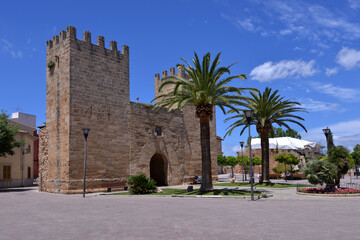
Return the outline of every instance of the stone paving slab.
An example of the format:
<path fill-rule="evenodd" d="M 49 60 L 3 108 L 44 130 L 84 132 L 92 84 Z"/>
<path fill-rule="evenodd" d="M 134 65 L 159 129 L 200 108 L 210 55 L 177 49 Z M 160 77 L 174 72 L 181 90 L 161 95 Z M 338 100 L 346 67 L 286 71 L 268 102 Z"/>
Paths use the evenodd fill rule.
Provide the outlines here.
<path fill-rule="evenodd" d="M 0 213 L 1 240 L 25 239 L 29 240 L 56 239 L 133 239 L 137 240 L 150 239 L 217 239 L 267 239 L 271 240 L 306 239 L 346 239 L 357 239 L 360 234 L 359 224 L 360 220 L 360 198 L 322 198 L 296 195 L 294 188 L 283 190 L 269 190 L 274 193 L 274 197 L 255 201 L 240 199 L 177 198 L 153 197 L 144 197 L 140 198 L 89 194 L 84 200 L 81 195 L 64 195 L 39 192 L 35 190 L 19 192 L 0 192 L 0 203 L 3 207 Z"/>

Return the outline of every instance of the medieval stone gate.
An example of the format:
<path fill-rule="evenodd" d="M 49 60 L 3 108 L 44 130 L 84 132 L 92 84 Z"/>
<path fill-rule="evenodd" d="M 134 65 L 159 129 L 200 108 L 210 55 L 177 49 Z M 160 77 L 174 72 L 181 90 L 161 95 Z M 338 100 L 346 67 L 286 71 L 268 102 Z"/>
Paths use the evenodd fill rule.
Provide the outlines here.
<path fill-rule="evenodd" d="M 130 102 L 129 80 L 129 47 L 124 45 L 119 50 L 115 41 L 110 41 L 110 49 L 105 49 L 105 37 L 97 36 L 97 44 L 92 43 L 90 32 L 84 31 L 82 40 L 77 39 L 76 29 L 69 25 L 66 30 L 47 42 L 46 75 L 47 92 L 46 99 L 46 125 L 39 131 L 40 139 L 40 149 L 39 170 L 42 176 L 40 184 L 43 191 L 66 193 L 72 193 L 81 192 L 83 183 L 82 179 L 83 175 L 84 139 L 81 128 L 91 128 L 88 140 L 87 183 L 87 191 L 103 191 L 109 187 L 122 189 L 130 175 L 144 173 L 157 179 L 159 185 L 167 185 L 182 184 L 188 182 L 190 178 L 201 174 L 201 156 L 199 123 L 195 116 L 194 109 L 189 107 L 181 111 L 162 109 L 155 112 L 149 104 Z M 212 169 L 214 181 L 217 177 L 216 142 L 216 126 L 215 118 L 211 123 L 211 141 Z M 186 76 L 184 69 L 180 67 L 175 74 L 175 68 L 170 68 L 170 75 Z M 159 93 L 158 88 L 162 81 L 159 74 L 155 74 L 155 94 Z M 167 71 L 162 71 L 162 77 L 167 76 Z"/>

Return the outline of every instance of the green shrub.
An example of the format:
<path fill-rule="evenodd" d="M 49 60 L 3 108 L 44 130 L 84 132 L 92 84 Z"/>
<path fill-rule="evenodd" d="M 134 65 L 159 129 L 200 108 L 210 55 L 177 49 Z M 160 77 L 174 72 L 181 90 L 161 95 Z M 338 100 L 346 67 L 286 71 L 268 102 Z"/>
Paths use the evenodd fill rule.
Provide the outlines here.
<path fill-rule="evenodd" d="M 271 169 L 275 172 L 274 173 L 280 174 L 285 172 L 285 166 L 284 165 L 279 163 L 278 166 L 277 166 Z"/>
<path fill-rule="evenodd" d="M 48 68 L 51 69 L 55 66 L 55 62 L 51 60 L 50 60 L 47 65 Z"/>
<path fill-rule="evenodd" d="M 138 175 L 134 175 L 129 177 L 127 182 L 130 187 L 129 190 L 131 194 L 145 194 L 152 193 L 156 191 L 156 182 L 152 179 L 148 178 L 145 174 L 142 174 Z"/>

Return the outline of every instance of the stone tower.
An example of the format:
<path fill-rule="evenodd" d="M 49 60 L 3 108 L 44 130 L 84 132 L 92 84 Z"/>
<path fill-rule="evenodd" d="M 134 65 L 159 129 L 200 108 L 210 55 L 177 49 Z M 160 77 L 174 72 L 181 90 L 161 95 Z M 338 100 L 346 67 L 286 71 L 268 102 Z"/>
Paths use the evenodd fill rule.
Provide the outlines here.
<path fill-rule="evenodd" d="M 122 46 L 121 53 L 117 48 L 117 42 L 110 41 L 110 49 L 105 49 L 105 39 L 101 36 L 97 36 L 97 45 L 91 44 L 91 32 L 84 31 L 82 40 L 76 39 L 76 27 L 68 26 L 66 31 L 61 31 L 59 36 L 55 36 L 47 42 L 47 93 L 46 98 L 47 104 L 46 129 L 48 136 L 48 147 L 47 166 L 51 166 L 44 173 L 44 188 L 54 189 L 53 192 L 68 192 L 72 190 L 81 189 L 83 172 L 84 138 L 81 128 L 91 128 L 88 140 L 87 181 L 89 188 L 99 188 L 107 183 L 115 183 L 124 184 L 129 171 L 129 163 L 122 159 L 129 159 L 129 135 L 122 132 L 128 130 L 128 111 L 130 106 L 129 95 L 129 46 Z"/>

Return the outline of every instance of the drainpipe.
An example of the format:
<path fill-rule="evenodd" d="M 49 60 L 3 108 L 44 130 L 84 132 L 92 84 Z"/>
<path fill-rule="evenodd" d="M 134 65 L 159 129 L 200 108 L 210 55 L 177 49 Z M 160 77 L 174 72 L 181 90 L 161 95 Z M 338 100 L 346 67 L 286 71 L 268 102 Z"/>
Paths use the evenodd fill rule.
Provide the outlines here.
<path fill-rule="evenodd" d="M 21 172 L 21 186 L 24 187 L 24 154 L 25 154 L 24 150 L 25 152 L 24 147 L 26 145 L 22 145 L 20 149 L 20 162 L 21 168 L 20 166 Z M 21 139 L 23 140 L 21 141 L 25 141 L 25 139 L 23 135 L 22 135 Z"/>

